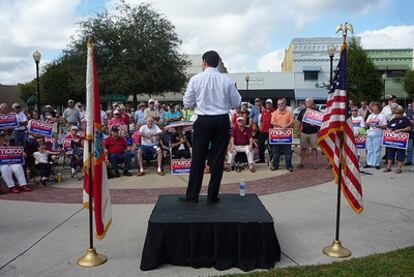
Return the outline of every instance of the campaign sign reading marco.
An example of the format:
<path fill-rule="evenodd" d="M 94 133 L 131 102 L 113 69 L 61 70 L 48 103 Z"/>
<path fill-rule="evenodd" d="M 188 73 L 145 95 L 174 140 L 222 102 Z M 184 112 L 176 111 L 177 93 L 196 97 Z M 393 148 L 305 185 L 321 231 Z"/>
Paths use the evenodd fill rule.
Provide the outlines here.
<path fill-rule="evenodd" d="M 0 114 L 0 129 L 9 128 L 14 128 L 19 126 L 17 119 L 16 114 Z"/>
<path fill-rule="evenodd" d="M 293 142 L 293 129 L 291 128 L 272 128 L 274 129 L 269 129 L 269 144 L 292 144 Z"/>
<path fill-rule="evenodd" d="M 389 130 L 385 130 L 383 133 L 382 144 L 382 146 L 393 148 L 403 149 L 407 149 L 409 138 L 409 133 L 403 132 L 397 132 Z"/>
<path fill-rule="evenodd" d="M 0 165 L 19 164 L 24 164 L 24 148 L 20 146 L 9 146 L 7 147 L 0 147 Z"/>
<path fill-rule="evenodd" d="M 304 122 L 313 125 L 320 126 L 322 125 L 323 117 L 323 113 L 320 112 L 312 109 L 306 109 L 306 111 L 303 116 L 302 122 Z"/>
<path fill-rule="evenodd" d="M 185 175 L 190 173 L 191 169 L 191 159 L 172 159 L 171 162 L 171 171 L 172 175 Z"/>
<path fill-rule="evenodd" d="M 29 132 L 33 134 L 36 134 L 48 137 L 52 137 L 53 131 L 53 123 L 46 122 L 38 120 L 30 120 L 28 123 Z"/>
<path fill-rule="evenodd" d="M 357 149 L 366 149 L 366 136 L 355 136 L 355 145 Z"/>

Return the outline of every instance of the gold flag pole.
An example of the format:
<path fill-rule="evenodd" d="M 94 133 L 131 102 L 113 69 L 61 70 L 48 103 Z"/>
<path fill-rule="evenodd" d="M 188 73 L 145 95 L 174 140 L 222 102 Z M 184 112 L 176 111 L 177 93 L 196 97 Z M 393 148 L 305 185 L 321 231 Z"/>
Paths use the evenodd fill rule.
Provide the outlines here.
<path fill-rule="evenodd" d="M 81 257 L 77 260 L 77 264 L 82 267 L 94 267 L 103 264 L 107 261 L 107 257 L 101 254 L 98 254 L 95 249 L 93 243 L 93 207 L 92 203 L 93 199 L 92 195 L 93 191 L 93 164 L 94 166 L 93 157 L 93 138 L 87 136 L 88 147 L 89 165 L 88 172 L 89 192 L 88 190 L 89 197 L 89 201 L 88 205 L 89 211 L 89 247 L 85 255 Z M 88 48 L 92 46 L 92 39 L 93 38 L 89 37 L 88 42 Z"/>
<path fill-rule="evenodd" d="M 339 171 L 338 175 L 337 196 L 337 200 L 336 223 L 336 227 L 335 238 L 331 245 L 323 248 L 323 253 L 329 257 L 340 258 L 344 258 L 348 257 L 352 255 L 351 251 L 344 247 L 339 239 L 340 224 L 341 202 L 342 177 L 342 158 L 343 136 L 343 132 L 339 134 L 340 145 L 339 158 Z M 346 43 L 347 31 L 353 32 L 353 28 L 351 24 L 346 22 L 337 26 L 336 32 L 342 31 L 343 41 L 343 46 L 346 47 L 347 41 Z M 332 89 L 332 77 L 330 78 L 331 82 L 330 86 Z"/>

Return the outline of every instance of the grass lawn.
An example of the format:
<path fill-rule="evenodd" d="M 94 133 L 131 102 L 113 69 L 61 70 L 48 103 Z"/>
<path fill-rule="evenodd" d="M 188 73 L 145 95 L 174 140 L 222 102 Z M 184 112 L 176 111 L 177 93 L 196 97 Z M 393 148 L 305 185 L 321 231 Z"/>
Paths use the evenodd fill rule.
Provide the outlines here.
<path fill-rule="evenodd" d="M 336 276 L 334 277 L 345 276 L 347 277 L 352 276 L 393 276 L 414 276 L 414 246 L 382 254 L 377 254 L 361 258 L 355 258 L 340 262 L 336 262 L 326 265 L 302 266 L 282 268 L 278 268 L 267 271 L 255 272 L 244 274 L 225 275 L 228 276 L 241 276 L 245 277 L 256 276 L 264 277 L 273 276 L 324 276 Z"/>

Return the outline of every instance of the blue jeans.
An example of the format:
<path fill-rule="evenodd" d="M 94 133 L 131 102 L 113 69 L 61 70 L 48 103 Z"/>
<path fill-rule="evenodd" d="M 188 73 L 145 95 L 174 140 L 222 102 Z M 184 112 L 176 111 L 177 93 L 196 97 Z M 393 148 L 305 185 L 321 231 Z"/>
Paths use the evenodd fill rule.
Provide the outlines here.
<path fill-rule="evenodd" d="M 25 130 L 14 130 L 12 133 L 12 138 L 14 139 L 17 146 L 23 146 L 26 150 L 26 144 L 27 136 Z"/>
<path fill-rule="evenodd" d="M 109 159 L 115 171 L 119 171 L 119 164 L 120 162 L 124 162 L 124 172 L 126 172 L 128 171 L 130 167 L 131 159 L 135 156 L 134 152 L 130 151 L 126 151 L 128 152 L 121 153 L 117 153 L 109 154 Z"/>
<path fill-rule="evenodd" d="M 406 160 L 406 163 L 412 163 L 413 155 L 413 144 L 414 138 L 410 138 L 408 144 Z"/>
<path fill-rule="evenodd" d="M 291 145 L 289 144 L 276 144 L 278 145 L 273 145 L 273 167 L 277 169 L 279 168 L 280 156 L 281 152 L 283 152 L 285 156 L 285 159 L 286 169 L 292 168 L 292 152 Z"/>
<path fill-rule="evenodd" d="M 387 160 L 394 160 L 396 155 L 396 157 L 397 161 L 401 162 L 405 162 L 404 161 L 406 157 L 405 153 L 406 151 L 405 149 L 389 148 L 387 146 Z"/>
<path fill-rule="evenodd" d="M 367 136 L 366 144 L 367 154 L 366 161 L 368 166 L 380 166 L 381 155 L 382 145 L 381 147 L 382 134 L 379 135 Z"/>

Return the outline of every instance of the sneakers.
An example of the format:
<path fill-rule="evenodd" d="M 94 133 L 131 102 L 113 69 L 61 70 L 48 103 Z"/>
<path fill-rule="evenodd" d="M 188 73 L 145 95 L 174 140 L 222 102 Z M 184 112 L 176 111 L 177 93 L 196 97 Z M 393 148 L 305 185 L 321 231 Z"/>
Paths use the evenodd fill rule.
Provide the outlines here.
<path fill-rule="evenodd" d="M 139 176 L 144 176 L 145 174 L 146 173 L 142 170 L 143 171 L 138 171 L 140 172 L 136 175 Z"/>
<path fill-rule="evenodd" d="M 76 174 L 76 169 L 75 168 L 71 168 L 71 178 L 75 178 L 74 177 Z"/>
<path fill-rule="evenodd" d="M 157 174 L 161 176 L 164 176 L 165 175 L 164 171 L 160 170 L 162 171 L 157 171 Z"/>
<path fill-rule="evenodd" d="M 249 168 L 249 169 L 251 173 L 255 173 L 255 168 L 251 167 L 253 168 Z"/>
<path fill-rule="evenodd" d="M 132 176 L 132 174 L 128 171 L 124 171 L 123 174 L 125 176 Z"/>
<path fill-rule="evenodd" d="M 26 185 L 24 185 L 20 187 L 20 190 L 28 192 L 32 190 Z"/>

